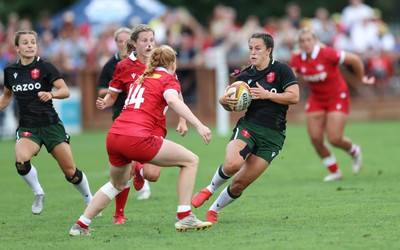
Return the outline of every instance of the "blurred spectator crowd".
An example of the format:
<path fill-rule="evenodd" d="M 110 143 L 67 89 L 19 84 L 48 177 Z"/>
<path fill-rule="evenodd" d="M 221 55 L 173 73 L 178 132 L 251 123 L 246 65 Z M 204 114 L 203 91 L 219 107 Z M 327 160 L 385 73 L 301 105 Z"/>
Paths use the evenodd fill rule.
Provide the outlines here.
<path fill-rule="evenodd" d="M 286 14 L 280 17 L 271 16 L 263 20 L 251 14 L 243 23 L 238 23 L 235 9 L 225 5 L 216 5 L 206 26 L 202 26 L 185 8 L 170 8 L 162 16 L 156 17 L 148 23 L 154 28 L 157 44 L 168 44 L 177 50 L 180 78 L 186 91 L 193 91 L 195 87 L 193 68 L 204 66 L 208 63 L 205 59 L 204 55 L 207 49 L 220 45 L 226 52 L 229 68 L 239 68 L 247 63 L 247 40 L 254 31 L 267 31 L 275 38 L 274 57 L 278 60 L 286 62 L 290 59 L 292 53 L 297 50 L 296 39 L 298 29 L 306 27 L 313 29 L 322 43 L 335 48 L 357 53 L 363 59 L 368 74 L 377 78 L 376 91 L 382 94 L 395 85 L 400 92 L 400 85 L 398 68 L 400 56 L 400 34 L 395 34 L 384 21 L 379 10 L 365 4 L 360 0 L 349 0 L 349 4 L 343 8 L 342 13 L 331 13 L 324 7 L 316 7 L 314 16 L 310 17 L 303 16 L 299 5 L 295 2 L 291 2 L 286 5 Z M 69 85 L 76 85 L 77 70 L 92 70 L 99 71 L 108 59 L 115 53 L 116 49 L 113 34 L 119 26 L 114 24 L 101 27 L 100 32 L 93 33 L 94 28 L 87 24 L 76 24 L 74 14 L 70 12 L 65 13 L 62 26 L 56 30 L 52 25 L 50 13 L 44 12 L 37 24 L 33 24 L 28 18 L 21 18 L 15 13 L 9 14 L 7 22 L 0 25 L 0 75 L 7 63 L 16 60 L 13 38 L 16 31 L 22 29 L 33 29 L 39 33 L 39 52 L 42 57 L 53 62 L 64 75 Z"/>

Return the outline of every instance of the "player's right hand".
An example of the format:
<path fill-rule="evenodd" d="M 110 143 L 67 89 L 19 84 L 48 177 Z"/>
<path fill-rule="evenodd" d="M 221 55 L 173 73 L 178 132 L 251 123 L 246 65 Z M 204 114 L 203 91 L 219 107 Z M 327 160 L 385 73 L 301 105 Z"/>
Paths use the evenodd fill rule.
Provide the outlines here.
<path fill-rule="evenodd" d="M 103 98 L 98 97 L 96 101 L 96 105 L 97 109 L 101 110 L 105 109 L 106 105 L 105 107 L 105 102 Z"/>

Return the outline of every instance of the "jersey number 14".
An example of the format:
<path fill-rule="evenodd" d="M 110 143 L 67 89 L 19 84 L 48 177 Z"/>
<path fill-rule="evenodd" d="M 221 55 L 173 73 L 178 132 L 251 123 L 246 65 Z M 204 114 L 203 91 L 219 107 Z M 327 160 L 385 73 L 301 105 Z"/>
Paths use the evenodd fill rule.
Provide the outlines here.
<path fill-rule="evenodd" d="M 140 85 L 136 84 L 132 84 L 130 87 L 129 93 L 127 98 L 125 101 L 125 106 L 132 105 L 134 104 L 133 108 L 135 109 L 139 109 L 141 104 L 142 103 L 144 102 L 143 93 L 145 89 L 145 88 L 140 87 Z"/>

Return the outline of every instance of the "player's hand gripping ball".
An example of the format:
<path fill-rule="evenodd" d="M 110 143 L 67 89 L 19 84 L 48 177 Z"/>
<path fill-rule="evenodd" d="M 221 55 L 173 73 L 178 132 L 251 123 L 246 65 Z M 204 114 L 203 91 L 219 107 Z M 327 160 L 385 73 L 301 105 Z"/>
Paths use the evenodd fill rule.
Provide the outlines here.
<path fill-rule="evenodd" d="M 238 111 L 236 112 L 242 111 L 248 108 L 252 100 L 250 94 L 250 87 L 243 81 L 236 81 L 229 86 L 225 89 L 226 94 L 230 94 L 231 97 L 237 98 L 238 102 L 235 106 L 231 105 L 229 105 L 232 111 Z"/>

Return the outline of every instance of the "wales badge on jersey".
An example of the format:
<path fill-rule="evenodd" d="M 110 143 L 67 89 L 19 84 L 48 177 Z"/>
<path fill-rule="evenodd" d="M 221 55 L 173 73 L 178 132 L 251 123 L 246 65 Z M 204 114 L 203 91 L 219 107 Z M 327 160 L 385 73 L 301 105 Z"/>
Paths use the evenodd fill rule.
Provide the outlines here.
<path fill-rule="evenodd" d="M 37 79 L 39 78 L 40 74 L 40 70 L 37 68 L 33 68 L 31 71 L 31 78 L 36 80 Z"/>

